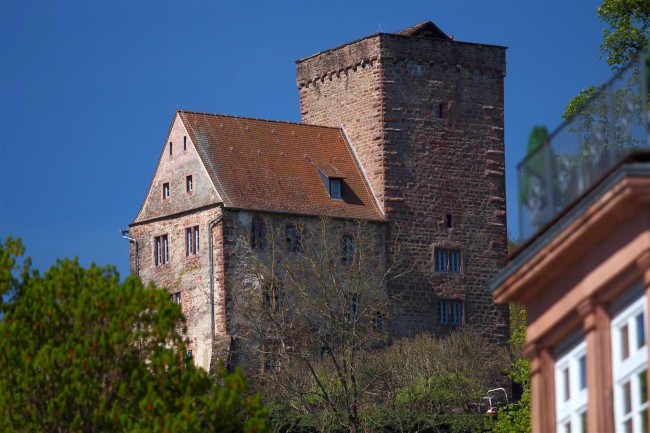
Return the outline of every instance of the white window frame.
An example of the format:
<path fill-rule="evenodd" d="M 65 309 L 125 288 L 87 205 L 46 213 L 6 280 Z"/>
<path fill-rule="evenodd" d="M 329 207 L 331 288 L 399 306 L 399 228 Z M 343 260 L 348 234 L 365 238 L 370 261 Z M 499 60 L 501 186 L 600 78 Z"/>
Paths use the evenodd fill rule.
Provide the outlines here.
<path fill-rule="evenodd" d="M 554 367 L 555 398 L 556 416 L 556 431 L 560 433 L 581 432 L 586 431 L 585 426 L 588 397 L 586 375 L 586 362 L 587 346 L 584 337 L 568 351 L 556 359 Z M 584 377 L 584 387 L 581 388 L 581 377 Z"/>
<path fill-rule="evenodd" d="M 614 394 L 614 410 L 615 432 L 642 431 L 642 426 L 647 426 L 647 413 L 648 409 L 647 390 L 648 351 L 647 344 L 647 298 L 643 295 L 612 317 L 611 326 L 611 337 L 612 367 Z M 645 371 L 646 377 L 646 388 L 645 393 L 646 401 L 641 401 L 641 384 L 640 375 Z M 638 347 L 639 327 L 636 317 L 643 314 L 643 320 L 641 332 L 643 332 L 643 344 Z M 623 354 L 624 340 L 623 329 L 627 326 L 627 346 L 628 356 L 624 358 Z M 630 407 L 627 408 L 625 387 L 629 384 L 630 392 Z"/>

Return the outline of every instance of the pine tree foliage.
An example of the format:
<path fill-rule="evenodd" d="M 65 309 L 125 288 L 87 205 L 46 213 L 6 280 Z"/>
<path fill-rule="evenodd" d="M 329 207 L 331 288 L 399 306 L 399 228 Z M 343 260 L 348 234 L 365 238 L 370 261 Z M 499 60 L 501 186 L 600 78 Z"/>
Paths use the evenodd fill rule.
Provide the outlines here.
<path fill-rule="evenodd" d="M 9 238 L 0 248 L 0 317 L 0 414 L 0 431 L 79 432 L 209 432 L 263 432 L 268 430 L 259 397 L 246 397 L 247 384 L 241 373 L 228 374 L 224 371 L 217 382 L 185 357 L 186 347 L 180 330 L 184 329 L 184 319 L 179 307 L 171 302 L 166 291 L 142 285 L 138 278 L 131 276 L 120 282 L 115 268 L 91 266 L 85 270 L 76 260 L 61 260 L 43 275 L 31 270 L 29 259 L 20 260 L 24 250 L 19 240 Z"/>

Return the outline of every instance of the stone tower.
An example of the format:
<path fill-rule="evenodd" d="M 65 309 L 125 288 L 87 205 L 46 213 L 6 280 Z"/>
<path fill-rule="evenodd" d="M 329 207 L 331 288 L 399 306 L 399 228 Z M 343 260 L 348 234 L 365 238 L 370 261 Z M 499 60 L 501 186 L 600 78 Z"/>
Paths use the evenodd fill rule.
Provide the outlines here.
<path fill-rule="evenodd" d="M 505 47 L 454 41 L 430 21 L 394 34 L 378 33 L 297 61 L 297 75 L 302 121 L 309 124 L 343 126 L 363 166 L 377 199 L 389 222 L 388 250 L 398 244 L 414 270 L 390 284 L 389 291 L 399 299 L 392 313 L 392 328 L 394 336 L 408 336 L 423 332 L 443 334 L 460 324 L 481 327 L 496 343 L 506 344 L 508 337 L 508 307 L 495 305 L 486 283 L 495 274 L 507 253 L 505 193 L 504 108 Z"/>

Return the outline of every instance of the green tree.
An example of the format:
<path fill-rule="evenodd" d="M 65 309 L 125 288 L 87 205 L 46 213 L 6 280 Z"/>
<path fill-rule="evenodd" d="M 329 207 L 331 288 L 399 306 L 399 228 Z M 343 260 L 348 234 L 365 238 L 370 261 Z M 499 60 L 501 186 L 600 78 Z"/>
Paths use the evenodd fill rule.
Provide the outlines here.
<path fill-rule="evenodd" d="M 614 73 L 631 61 L 638 52 L 646 46 L 650 37 L 650 3 L 646 0 L 605 0 L 597 10 L 599 18 L 608 26 L 603 31 L 603 41 L 600 48 L 601 58 L 604 57 Z M 599 87 L 591 86 L 580 91 L 578 95 L 569 102 L 563 115 L 563 119 L 569 119 L 583 107 L 584 103 L 588 100 L 598 91 Z"/>
<path fill-rule="evenodd" d="M 520 201 L 530 208 L 542 206 L 543 191 L 546 183 L 544 153 L 538 150 L 544 145 L 548 138 L 548 131 L 546 127 L 537 125 L 532 128 L 529 137 L 526 154 L 525 167 L 522 177 L 522 188 L 520 194 Z M 531 189 L 534 190 L 531 194 Z"/>
<path fill-rule="evenodd" d="M 240 371 L 229 375 L 223 370 L 217 382 L 185 357 L 186 343 L 178 330 L 184 327 L 184 319 L 179 307 L 170 302 L 166 291 L 143 286 L 138 278 L 130 276 L 121 283 L 115 268 L 91 266 L 84 270 L 76 260 L 61 260 L 42 276 L 36 271 L 30 271 L 30 259 L 20 260 L 24 251 L 20 241 L 9 238 L 0 248 L 0 366 L 0 431 L 81 432 L 147 432 L 268 431 L 259 396 L 246 397 L 247 383 Z"/>

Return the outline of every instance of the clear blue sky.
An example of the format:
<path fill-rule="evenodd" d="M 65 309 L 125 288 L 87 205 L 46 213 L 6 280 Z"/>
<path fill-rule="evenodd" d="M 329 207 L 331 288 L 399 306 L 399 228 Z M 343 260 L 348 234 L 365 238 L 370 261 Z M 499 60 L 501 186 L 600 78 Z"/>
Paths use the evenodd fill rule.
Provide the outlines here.
<path fill-rule="evenodd" d="M 350 2 L 346 1 L 262 2 L 245 1 L 213 2 L 62 2 L 0 1 L 0 237 L 21 236 L 36 267 L 44 271 L 59 257 L 79 257 L 81 264 L 116 264 L 124 277 L 128 272 L 128 244 L 119 234 L 134 218 L 144 197 L 176 109 L 183 109 L 299 122 L 298 94 L 295 83 L 295 60 L 379 31 L 394 32 L 429 19 L 457 40 L 508 46 L 505 88 L 505 117 L 509 231 L 517 234 L 515 166 L 524 156 L 528 133 L 534 124 L 546 125 L 550 131 L 561 124 L 560 117 L 568 100 L 584 87 L 606 81 L 612 75 L 599 53 L 603 25 L 596 16 L 597 1 L 509 1 Z"/>

